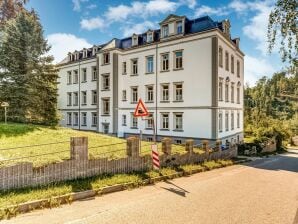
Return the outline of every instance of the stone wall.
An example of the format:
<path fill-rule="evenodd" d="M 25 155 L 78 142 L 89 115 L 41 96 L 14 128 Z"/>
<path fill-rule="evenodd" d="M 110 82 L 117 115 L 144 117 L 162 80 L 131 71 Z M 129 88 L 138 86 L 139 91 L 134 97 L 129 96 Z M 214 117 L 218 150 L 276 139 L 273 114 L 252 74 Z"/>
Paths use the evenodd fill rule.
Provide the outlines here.
<path fill-rule="evenodd" d="M 152 169 L 152 160 L 150 155 L 142 156 L 139 155 L 139 139 L 135 137 L 127 139 L 127 157 L 115 160 L 109 160 L 108 158 L 89 160 L 88 157 L 88 139 L 84 137 L 78 137 L 76 138 L 71 138 L 71 159 L 62 162 L 39 167 L 33 167 L 32 163 L 22 163 L 12 166 L 0 168 L 0 190 L 5 190 L 30 186 L 44 185 L 55 182 L 80 178 L 84 178 L 102 174 L 129 173 L 135 171 L 149 170 Z M 195 163 L 199 163 L 208 160 L 226 159 L 237 156 L 237 147 L 234 146 L 222 152 L 219 146 L 213 150 L 206 148 L 205 153 L 201 154 L 193 152 L 193 140 L 188 140 L 186 144 L 186 150 L 184 154 L 171 154 L 171 143 L 169 139 L 166 139 L 163 143 L 162 151 L 164 152 L 160 157 L 160 163 L 162 167 Z"/>

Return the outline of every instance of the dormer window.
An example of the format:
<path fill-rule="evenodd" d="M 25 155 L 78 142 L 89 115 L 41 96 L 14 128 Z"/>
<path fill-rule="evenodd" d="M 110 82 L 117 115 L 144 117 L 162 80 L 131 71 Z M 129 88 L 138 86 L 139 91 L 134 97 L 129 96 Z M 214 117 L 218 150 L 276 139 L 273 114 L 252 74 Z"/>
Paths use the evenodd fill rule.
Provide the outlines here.
<path fill-rule="evenodd" d="M 109 64 L 110 62 L 110 53 L 108 52 L 104 53 L 103 54 L 103 65 Z"/>
<path fill-rule="evenodd" d="M 151 31 L 150 30 L 147 34 L 147 43 L 149 43 L 153 42 L 153 32 Z"/>
<path fill-rule="evenodd" d="M 167 25 L 163 25 L 162 28 L 162 36 L 164 37 L 168 37 L 169 35 L 169 26 Z"/>
<path fill-rule="evenodd" d="M 177 25 L 177 34 L 182 34 L 183 32 L 183 25 L 182 21 L 178 21 L 176 25 Z"/>
<path fill-rule="evenodd" d="M 92 54 L 93 56 L 97 53 L 98 49 L 95 45 L 92 50 Z"/>
<path fill-rule="evenodd" d="M 138 36 L 134 34 L 132 37 L 132 46 L 137 46 L 138 44 Z"/>

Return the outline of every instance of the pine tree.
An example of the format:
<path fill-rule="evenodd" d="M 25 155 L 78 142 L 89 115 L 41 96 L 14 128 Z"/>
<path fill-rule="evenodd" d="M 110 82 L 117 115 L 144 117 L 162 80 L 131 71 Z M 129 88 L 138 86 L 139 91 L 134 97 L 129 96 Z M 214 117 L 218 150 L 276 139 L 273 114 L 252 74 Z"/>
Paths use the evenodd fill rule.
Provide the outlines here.
<path fill-rule="evenodd" d="M 57 99 L 57 71 L 53 65 L 53 58 L 50 56 L 46 56 L 50 48 L 43 36 L 43 31 L 38 16 L 34 11 L 30 12 L 23 10 L 15 18 L 8 21 L 4 25 L 2 33 L 3 37 L 0 41 L 0 94 L 0 101 L 6 101 L 10 103 L 9 112 L 9 116 L 12 120 L 20 122 L 26 122 L 50 124 L 56 124 L 58 119 L 56 111 Z"/>

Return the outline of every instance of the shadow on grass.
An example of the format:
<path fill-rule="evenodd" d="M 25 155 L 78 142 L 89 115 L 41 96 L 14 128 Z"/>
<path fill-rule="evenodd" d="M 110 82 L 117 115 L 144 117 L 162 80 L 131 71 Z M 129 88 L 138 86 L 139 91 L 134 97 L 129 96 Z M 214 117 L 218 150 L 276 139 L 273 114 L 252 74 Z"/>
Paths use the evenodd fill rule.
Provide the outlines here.
<path fill-rule="evenodd" d="M 8 124 L 2 123 L 0 121 L 0 138 L 3 137 L 14 137 L 24 135 L 30 132 L 32 132 L 40 129 L 43 126 L 30 124 L 14 123 L 6 123 Z M 44 128 L 48 128 L 52 129 L 57 127 L 52 127 L 44 126 Z"/>

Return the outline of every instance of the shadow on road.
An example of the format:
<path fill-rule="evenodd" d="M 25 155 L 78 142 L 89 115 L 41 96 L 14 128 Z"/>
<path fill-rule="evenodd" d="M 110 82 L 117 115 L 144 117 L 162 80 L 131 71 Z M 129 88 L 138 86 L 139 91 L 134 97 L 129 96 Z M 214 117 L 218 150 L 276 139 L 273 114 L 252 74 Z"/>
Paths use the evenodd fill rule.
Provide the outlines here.
<path fill-rule="evenodd" d="M 293 150 L 286 153 L 262 159 L 259 159 L 252 162 L 243 164 L 243 165 L 260 169 L 272 170 L 277 171 L 283 170 L 286 171 L 294 172 L 298 173 L 298 151 L 293 151 Z"/>
<path fill-rule="evenodd" d="M 170 187 L 171 188 L 160 187 L 166 190 L 176 194 L 183 197 L 186 197 L 186 193 L 191 193 L 186 190 L 182 188 L 177 185 L 176 185 L 170 181 L 166 180 L 165 183 L 169 184 L 174 186 L 176 188 Z"/>

